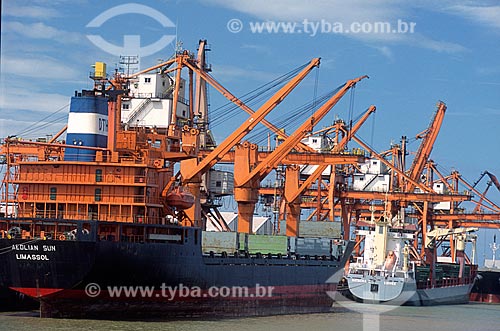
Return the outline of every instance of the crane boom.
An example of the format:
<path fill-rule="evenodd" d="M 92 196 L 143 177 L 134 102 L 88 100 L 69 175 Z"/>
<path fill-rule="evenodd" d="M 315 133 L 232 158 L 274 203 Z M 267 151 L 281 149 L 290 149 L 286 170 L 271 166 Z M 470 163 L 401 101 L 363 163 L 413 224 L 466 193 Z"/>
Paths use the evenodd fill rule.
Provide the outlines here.
<path fill-rule="evenodd" d="M 487 171 L 484 172 L 490 177 L 490 178 L 492 182 L 496 187 L 499 191 L 500 193 L 500 183 L 496 176 L 491 173 Z"/>
<path fill-rule="evenodd" d="M 48 143 L 52 143 L 56 142 L 57 139 L 67 130 L 68 126 L 69 125 L 65 125 L 62 129 L 53 136 L 48 142 Z"/>
<path fill-rule="evenodd" d="M 186 173 L 183 173 L 183 180 L 188 181 L 198 174 L 206 172 L 211 167 L 244 137 L 249 132 L 258 124 L 262 121 L 267 114 L 272 110 L 302 81 L 313 68 L 318 66 L 320 62 L 320 58 L 315 58 L 296 76 L 276 93 L 267 101 L 251 116 L 208 155 L 193 169 Z M 196 70 L 196 68 L 191 69 Z"/>
<path fill-rule="evenodd" d="M 196 76 L 201 78 L 207 82 L 218 91 L 227 99 L 235 104 L 250 115 L 254 115 L 256 111 L 254 111 L 244 103 L 225 88 L 216 80 L 206 72 L 200 69 L 189 61 L 185 60 L 182 64 L 199 74 Z M 261 123 L 270 129 L 275 133 L 280 135 L 286 138 L 288 136 L 278 128 L 270 122 L 264 118 L 259 122 Z M 314 152 L 312 148 L 302 143 L 299 143 L 299 149 L 307 151 Z"/>
<path fill-rule="evenodd" d="M 479 213 L 482 204 L 485 199 L 486 201 L 486 194 L 493 183 L 500 192 L 500 183 L 495 175 L 487 171 L 484 171 L 479 178 L 473 185 L 474 188 L 484 176 L 487 175 L 490 177 L 490 181 L 487 184 L 487 186 L 483 193 L 480 195 L 480 199 L 477 203 L 475 209 L 474 207 L 473 213 Z"/>
<path fill-rule="evenodd" d="M 446 110 L 446 106 L 443 102 L 439 102 L 437 110 L 428 128 L 424 133 L 417 135 L 417 139 L 418 138 L 423 136 L 423 140 L 419 148 L 409 171 L 409 177 L 415 181 L 418 180 L 421 175 L 426 163 L 430 156 L 432 149 L 437 137 L 443 121 L 445 112 Z M 415 189 L 415 185 L 412 182 L 408 183 L 407 191 L 410 192 Z"/>
<path fill-rule="evenodd" d="M 345 83 L 343 87 L 322 106 L 309 118 L 291 135 L 282 143 L 266 158 L 265 162 L 262 162 L 255 167 L 241 182 L 234 183 L 242 187 L 256 177 L 261 180 L 278 165 L 282 158 L 291 151 L 306 134 L 311 131 L 314 126 L 321 121 L 326 114 L 330 111 L 345 94 L 348 90 L 361 80 L 368 77 L 367 75 L 350 80 Z"/>

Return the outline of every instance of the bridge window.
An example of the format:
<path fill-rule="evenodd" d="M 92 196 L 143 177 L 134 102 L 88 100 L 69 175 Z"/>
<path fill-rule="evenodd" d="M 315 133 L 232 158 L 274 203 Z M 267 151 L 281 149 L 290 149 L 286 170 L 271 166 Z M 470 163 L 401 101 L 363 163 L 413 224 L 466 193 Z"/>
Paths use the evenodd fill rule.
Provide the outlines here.
<path fill-rule="evenodd" d="M 101 196 L 102 190 L 100 188 L 96 188 L 95 191 L 95 201 L 97 202 L 101 201 Z"/>
<path fill-rule="evenodd" d="M 98 182 L 102 182 L 103 178 L 102 180 L 102 169 L 96 169 L 96 173 L 95 171 L 96 176 L 95 181 Z"/>
<path fill-rule="evenodd" d="M 51 187 L 50 190 L 50 197 L 49 195 L 50 200 L 56 200 L 57 192 L 57 188 L 55 187 Z"/>

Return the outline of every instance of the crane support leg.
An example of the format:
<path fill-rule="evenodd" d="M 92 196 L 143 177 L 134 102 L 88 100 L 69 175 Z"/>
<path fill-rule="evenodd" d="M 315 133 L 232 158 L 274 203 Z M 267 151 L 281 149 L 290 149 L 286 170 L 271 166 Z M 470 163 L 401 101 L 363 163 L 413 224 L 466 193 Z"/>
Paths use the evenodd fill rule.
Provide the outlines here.
<path fill-rule="evenodd" d="M 287 203 L 286 208 L 286 235 L 289 236 L 294 237 L 299 235 L 299 225 L 301 208 L 299 203 Z"/>
<path fill-rule="evenodd" d="M 345 240 L 349 240 L 350 238 L 350 213 L 348 212 L 348 208 L 344 200 L 342 200 L 341 203 L 341 214 L 343 233 L 343 239 Z"/>
<path fill-rule="evenodd" d="M 258 198 L 260 182 L 256 179 L 242 185 L 239 185 L 242 179 L 248 175 L 251 169 L 255 166 L 258 159 L 258 153 L 257 146 L 246 141 L 241 144 L 237 145 L 235 150 L 234 173 L 234 198 L 238 204 L 238 232 L 245 233 L 253 233 L 253 215 Z"/>
<path fill-rule="evenodd" d="M 237 231 L 241 233 L 253 233 L 253 216 L 256 202 L 238 202 L 238 227 Z"/>
<path fill-rule="evenodd" d="M 300 167 L 296 165 L 293 165 L 286 168 L 285 177 L 286 175 L 285 186 L 285 197 L 295 196 L 296 198 L 291 201 L 286 201 L 285 215 L 286 223 L 286 236 L 299 236 L 299 225 L 301 209 L 300 206 L 300 195 L 295 194 L 299 191 L 299 183 Z"/>
<path fill-rule="evenodd" d="M 188 182 L 185 186 L 194 197 L 194 202 L 193 206 L 186 210 L 185 211 L 188 218 L 193 221 L 193 225 L 198 227 L 202 227 L 201 213 L 200 190 L 201 182 Z"/>

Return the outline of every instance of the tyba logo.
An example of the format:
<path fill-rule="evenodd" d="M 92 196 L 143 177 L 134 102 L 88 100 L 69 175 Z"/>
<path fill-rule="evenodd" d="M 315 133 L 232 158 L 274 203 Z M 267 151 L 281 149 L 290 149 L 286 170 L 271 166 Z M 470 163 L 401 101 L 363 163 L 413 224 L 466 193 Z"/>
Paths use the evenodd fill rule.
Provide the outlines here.
<path fill-rule="evenodd" d="M 175 39 L 175 35 L 168 35 L 164 34 L 160 39 L 155 42 L 141 48 L 141 35 L 123 35 L 123 46 L 118 46 L 105 40 L 99 35 L 88 34 L 87 37 L 93 44 L 109 54 L 119 56 L 125 54 L 136 54 L 141 57 L 151 55 L 161 50 L 167 46 Z M 157 10 L 144 5 L 132 3 L 116 6 L 105 11 L 96 17 L 86 25 L 87 28 L 99 28 L 107 21 L 115 17 L 126 14 L 137 14 L 147 16 L 155 20 L 165 28 L 175 28 L 175 24 L 167 17 Z"/>

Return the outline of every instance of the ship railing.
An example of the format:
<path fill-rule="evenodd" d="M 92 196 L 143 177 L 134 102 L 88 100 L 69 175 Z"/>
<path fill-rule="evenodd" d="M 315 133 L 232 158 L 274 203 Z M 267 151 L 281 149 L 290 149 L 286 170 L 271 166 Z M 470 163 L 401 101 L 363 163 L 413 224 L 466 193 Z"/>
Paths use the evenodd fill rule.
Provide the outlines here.
<path fill-rule="evenodd" d="M 60 211 L 57 214 L 44 212 L 42 211 L 33 213 L 31 212 L 23 212 L 22 209 L 18 215 L 19 217 L 14 218 L 10 217 L 5 219 L 15 220 L 22 219 L 27 223 L 36 222 L 42 222 L 45 220 L 50 220 L 51 222 L 74 221 L 85 221 L 89 220 L 100 221 L 106 221 L 126 223 L 162 224 L 172 223 L 164 219 L 163 217 L 137 214 L 135 215 L 131 215 L 127 212 L 121 213 L 110 213 L 106 211 L 100 213 L 94 212 Z M 150 199 L 152 200 L 151 204 L 155 203 L 160 205 L 160 199 Z"/>
<path fill-rule="evenodd" d="M 136 98 L 141 98 L 139 99 L 144 98 L 144 99 L 147 98 L 152 98 L 153 96 L 153 94 L 151 93 L 131 93 L 130 96 Z"/>
<path fill-rule="evenodd" d="M 0 239 L 44 240 L 71 241 L 92 241 L 99 240 L 103 241 L 152 242 L 169 242 L 183 244 L 189 238 L 195 242 L 201 242 L 201 238 L 198 237 L 199 229 L 185 228 L 170 224 L 164 220 L 162 223 L 124 223 L 123 226 L 117 222 L 112 222 L 115 224 L 103 224 L 99 221 L 90 221 L 68 220 L 21 218 L 14 219 L 0 218 Z M 139 234 L 122 232 L 121 229 L 132 228 L 142 229 Z"/>
<path fill-rule="evenodd" d="M 161 99 L 173 99 L 173 93 L 171 92 L 166 93 L 158 94 L 157 97 Z M 185 105 L 189 106 L 189 100 L 179 95 L 178 98 L 178 102 Z"/>
<path fill-rule="evenodd" d="M 378 275 L 395 277 L 413 278 L 414 276 L 415 265 L 412 262 L 411 268 L 407 271 L 397 268 L 397 265 L 394 266 L 392 270 L 387 270 L 383 267 L 372 267 L 362 263 L 358 264 L 359 263 L 352 263 L 349 268 L 349 273 L 356 274 L 363 274 L 365 273 L 373 275 Z"/>
<path fill-rule="evenodd" d="M 431 279 L 428 279 L 424 281 L 421 281 L 417 282 L 417 287 L 418 289 L 422 289 L 438 287 L 450 287 L 471 284 L 474 282 L 474 277 L 444 277 L 444 278 L 437 280 L 433 283 Z"/>
<path fill-rule="evenodd" d="M 14 219 L 4 218 L 0 218 L 0 228 L 4 235 L 2 238 L 12 239 L 35 240 L 58 240 L 62 241 L 69 240 L 87 241 L 95 239 L 96 230 L 97 226 L 95 221 L 86 220 L 86 221 L 62 219 L 56 219 L 46 218 L 42 219 L 30 218 L 18 218 Z"/>

